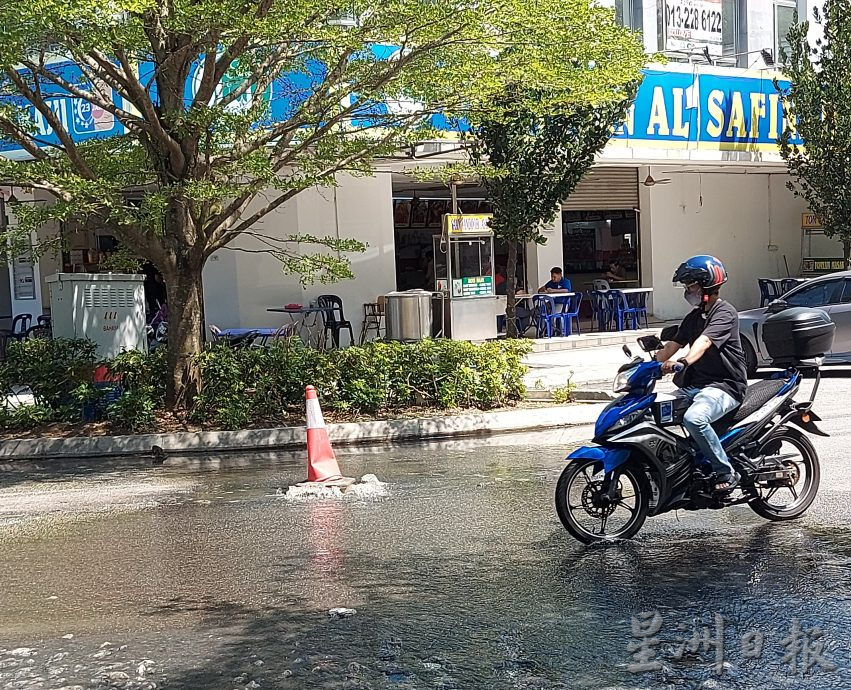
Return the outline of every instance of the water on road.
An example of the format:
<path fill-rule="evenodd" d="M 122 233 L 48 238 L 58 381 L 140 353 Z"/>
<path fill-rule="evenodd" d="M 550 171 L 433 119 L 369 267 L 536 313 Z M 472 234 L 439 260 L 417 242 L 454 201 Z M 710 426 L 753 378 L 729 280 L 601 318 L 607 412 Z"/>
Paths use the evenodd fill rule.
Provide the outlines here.
<path fill-rule="evenodd" d="M 427 688 L 460 690 L 582 688 L 851 688 L 851 542 L 846 434 L 839 419 L 827 422 L 836 437 L 816 441 L 824 463 L 821 496 L 803 521 L 769 524 L 745 508 L 652 517 L 634 542 L 591 547 L 576 544 L 561 527 L 553 510 L 553 490 L 569 444 L 559 432 L 469 442 L 339 452 L 348 475 L 375 473 L 390 486 L 389 497 L 289 502 L 277 490 L 304 478 L 303 456 L 284 453 L 222 458 L 169 459 L 161 468 L 137 461 L 15 465 L 0 473 L 0 688 L 332 689 Z M 357 610 L 353 616 L 329 617 L 335 606 Z"/>

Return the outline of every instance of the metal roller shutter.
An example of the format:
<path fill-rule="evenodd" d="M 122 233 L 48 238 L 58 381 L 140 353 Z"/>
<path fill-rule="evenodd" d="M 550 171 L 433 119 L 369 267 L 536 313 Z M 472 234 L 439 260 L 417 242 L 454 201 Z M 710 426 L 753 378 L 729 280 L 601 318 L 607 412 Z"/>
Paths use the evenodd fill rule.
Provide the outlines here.
<path fill-rule="evenodd" d="M 595 168 L 586 175 L 562 206 L 563 210 L 626 210 L 638 207 L 638 168 Z"/>

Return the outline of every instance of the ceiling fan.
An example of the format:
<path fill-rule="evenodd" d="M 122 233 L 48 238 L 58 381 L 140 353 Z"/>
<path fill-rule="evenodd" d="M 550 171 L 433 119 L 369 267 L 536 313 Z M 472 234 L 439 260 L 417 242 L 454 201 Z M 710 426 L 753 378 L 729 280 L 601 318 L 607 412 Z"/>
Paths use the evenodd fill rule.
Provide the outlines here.
<path fill-rule="evenodd" d="M 647 187 L 651 187 L 662 184 L 668 184 L 672 182 L 671 178 L 663 178 L 657 179 L 653 178 L 649 170 L 648 169 L 648 174 L 642 184 Z"/>

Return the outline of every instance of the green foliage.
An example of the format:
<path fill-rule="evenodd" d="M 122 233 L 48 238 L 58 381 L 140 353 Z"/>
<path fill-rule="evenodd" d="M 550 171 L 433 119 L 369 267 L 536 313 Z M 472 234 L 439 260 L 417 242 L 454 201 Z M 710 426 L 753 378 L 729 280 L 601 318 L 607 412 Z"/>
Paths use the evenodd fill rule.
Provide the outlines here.
<path fill-rule="evenodd" d="M 231 349 L 221 345 L 209 348 L 198 357 L 205 384 L 195 403 L 194 416 L 196 420 L 231 429 L 242 428 L 256 421 L 278 417 L 287 410 L 302 410 L 304 403 L 304 387 L 309 384 L 317 388 L 324 407 L 329 410 L 376 413 L 415 406 L 441 408 L 489 408 L 514 402 L 524 395 L 522 358 L 530 348 L 525 341 L 501 341 L 482 345 L 446 340 L 405 344 L 394 342 L 374 342 L 364 346 L 321 352 L 305 347 L 296 339 L 267 348 Z"/>
<path fill-rule="evenodd" d="M 235 349 L 222 345 L 211 346 L 196 357 L 205 382 L 192 411 L 193 420 L 222 429 L 241 429 L 257 423 L 280 424 L 283 416 L 291 412 L 303 415 L 305 385 L 315 385 L 326 410 L 373 414 L 418 407 L 442 409 L 465 408 L 487 409 L 516 402 L 524 396 L 522 357 L 530 351 L 529 341 L 497 341 L 481 345 L 449 340 L 427 341 L 411 344 L 378 341 L 362 346 L 322 352 L 305 346 L 297 337 L 270 347 Z M 23 385 L 31 386 L 37 403 L 0 411 L 0 427 L 7 429 L 32 428 L 49 421 L 78 421 L 85 406 L 99 404 L 117 431 L 139 433 L 150 429 L 164 406 L 168 366 L 164 347 L 149 354 L 130 351 L 106 363 L 111 386 L 96 388 L 92 382 L 94 347 L 89 341 L 35 340 L 10 344 L 8 364 L 0 369 L 0 386 Z"/>
<path fill-rule="evenodd" d="M 125 247 L 120 247 L 103 261 L 99 265 L 100 270 L 106 272 L 133 274 L 141 273 L 143 263 L 135 253 Z"/>
<path fill-rule="evenodd" d="M 552 392 L 553 401 L 559 404 L 565 404 L 573 401 L 573 396 L 575 389 L 575 385 L 570 382 L 566 384 L 555 388 Z"/>
<path fill-rule="evenodd" d="M 821 11 L 814 9 L 814 19 L 823 28 L 824 36 L 813 44 L 808 40 L 809 22 L 805 21 L 792 26 L 787 36 L 791 52 L 784 56 L 783 74 L 791 81 L 791 87 L 785 90 L 775 83 L 783 98 L 786 126 L 781 136 L 781 152 L 793 179 L 788 186 L 796 195 L 805 199 L 811 211 L 821 219 L 827 237 L 838 237 L 843 243 L 847 268 L 851 254 L 851 103 L 851 82 L 848 78 L 848 66 L 851 62 L 851 17 L 846 0 L 827 0 Z M 805 143 L 804 147 L 792 143 L 797 131 Z"/>
<path fill-rule="evenodd" d="M 125 352 L 107 363 L 110 377 L 114 379 L 121 392 L 117 399 L 109 404 L 106 409 L 107 417 L 117 428 L 135 433 L 145 430 L 153 426 L 155 419 L 155 411 L 162 408 L 165 398 L 165 385 L 167 374 L 166 348 L 159 348 L 148 355 L 135 351 Z"/>
<path fill-rule="evenodd" d="M 82 405 L 95 401 L 97 394 L 92 385 L 92 378 L 95 362 L 95 345 L 89 341 L 64 339 L 27 339 L 8 343 L 7 360 L 0 368 L 0 390 L 9 391 L 18 386 L 25 386 L 31 389 L 36 402 L 35 409 L 26 409 L 23 405 L 14 414 L 16 425 L 26 420 L 54 421 L 78 421 Z M 11 422 L 3 419 L 3 424 Z"/>

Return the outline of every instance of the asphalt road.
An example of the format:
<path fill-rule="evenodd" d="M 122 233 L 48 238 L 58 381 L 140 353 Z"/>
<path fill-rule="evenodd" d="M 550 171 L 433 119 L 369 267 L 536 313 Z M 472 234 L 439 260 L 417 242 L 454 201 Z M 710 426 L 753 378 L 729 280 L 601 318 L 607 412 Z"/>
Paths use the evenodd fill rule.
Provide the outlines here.
<path fill-rule="evenodd" d="M 847 451 L 851 426 L 851 373 L 833 370 L 823 384 L 817 407 L 832 438 L 814 440 L 823 462 L 821 495 L 803 520 L 770 525 L 746 508 L 653 517 L 631 543 L 586 547 L 573 542 L 557 521 L 552 505 L 554 486 L 574 437 L 560 432 L 445 444 L 347 451 L 338 454 L 348 475 L 376 474 L 389 485 L 388 497 L 288 501 L 277 490 L 304 478 L 303 457 L 287 455 L 170 459 L 160 468 L 143 461 L 52 463 L 5 466 L 0 474 L 0 688 L 299 688 L 549 689 L 554 688 L 851 688 L 851 466 Z M 357 610 L 353 616 L 333 619 L 327 612 L 338 606 Z"/>

